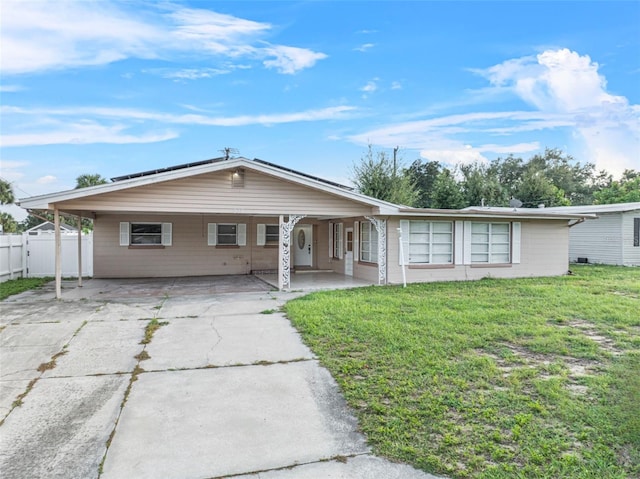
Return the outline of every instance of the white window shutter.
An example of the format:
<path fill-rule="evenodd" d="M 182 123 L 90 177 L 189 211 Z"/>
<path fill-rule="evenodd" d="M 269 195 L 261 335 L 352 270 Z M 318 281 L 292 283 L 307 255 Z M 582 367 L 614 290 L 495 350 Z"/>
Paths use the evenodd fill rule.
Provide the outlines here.
<path fill-rule="evenodd" d="M 332 258 L 333 256 L 333 239 L 334 227 L 334 223 L 329 222 L 328 224 L 329 228 L 329 248 L 328 246 L 329 257 Z"/>
<path fill-rule="evenodd" d="M 353 239 L 353 257 L 355 261 L 359 261 L 359 245 L 360 227 L 360 223 L 357 221 L 354 222 Z"/>
<path fill-rule="evenodd" d="M 208 223 L 208 227 L 207 229 L 208 233 L 207 238 L 207 244 L 210 246 L 215 246 L 217 243 L 217 224 L 215 223 Z"/>
<path fill-rule="evenodd" d="M 130 224 L 127 222 L 120 222 L 120 234 L 119 245 L 122 246 L 128 246 L 130 243 Z"/>
<path fill-rule="evenodd" d="M 246 224 L 238 224 L 237 227 L 237 245 L 240 246 L 246 246 Z"/>
<path fill-rule="evenodd" d="M 163 247 L 164 246 L 171 246 L 172 244 L 172 223 L 162 223 L 161 229 L 162 235 L 161 239 Z"/>
<path fill-rule="evenodd" d="M 410 224 L 409 220 L 400 220 L 400 226 L 402 239 L 403 257 L 402 259 L 399 253 L 399 265 L 408 265 L 410 256 Z"/>
<path fill-rule="evenodd" d="M 257 224 L 257 243 L 256 241 L 257 246 L 264 246 L 266 243 L 266 225 L 264 224 Z"/>
<path fill-rule="evenodd" d="M 519 264 L 521 261 L 521 222 L 512 222 L 512 264 Z"/>
<path fill-rule="evenodd" d="M 463 221 L 456 220 L 454 224 L 454 242 L 455 240 L 454 249 L 454 264 L 463 264 L 464 239 L 463 226 Z"/>
<path fill-rule="evenodd" d="M 336 225 L 338 229 L 338 249 L 338 257 L 339 259 L 343 259 L 343 248 L 344 238 L 343 227 L 343 223 L 340 223 Z"/>
<path fill-rule="evenodd" d="M 471 240 L 472 236 L 471 231 L 471 221 L 464 221 L 463 243 L 463 259 L 464 257 L 463 263 L 469 265 L 467 264 L 471 264 Z"/>

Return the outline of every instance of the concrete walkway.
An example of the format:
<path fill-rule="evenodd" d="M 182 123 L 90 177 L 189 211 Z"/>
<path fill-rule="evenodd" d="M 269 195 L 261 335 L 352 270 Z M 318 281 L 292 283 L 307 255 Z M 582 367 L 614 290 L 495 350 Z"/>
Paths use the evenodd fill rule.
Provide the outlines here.
<path fill-rule="evenodd" d="M 351 478 L 427 479 L 435 477 L 373 456 L 328 371 L 322 368 L 279 309 L 288 300 L 302 293 L 278 293 L 268 290 L 261 281 L 236 278 L 238 292 L 211 293 L 212 284 L 177 283 L 173 281 L 87 281 L 82 290 L 66 283 L 62 301 L 52 301 L 50 289 L 16 296 L 0 304 L 0 421 L 0 477 L 8 478 L 178 478 L 183 479 L 235 477 L 260 479 Z M 160 323 L 149 342 L 141 345 L 150 324 Z"/>

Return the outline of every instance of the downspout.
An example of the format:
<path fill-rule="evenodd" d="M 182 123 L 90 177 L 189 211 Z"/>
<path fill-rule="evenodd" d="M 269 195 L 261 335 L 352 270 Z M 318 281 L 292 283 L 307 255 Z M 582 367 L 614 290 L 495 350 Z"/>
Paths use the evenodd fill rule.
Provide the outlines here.
<path fill-rule="evenodd" d="M 579 224 L 584 222 L 585 220 L 585 218 L 581 218 L 572 223 L 568 224 L 568 228 L 574 227 L 575 226 Z"/>

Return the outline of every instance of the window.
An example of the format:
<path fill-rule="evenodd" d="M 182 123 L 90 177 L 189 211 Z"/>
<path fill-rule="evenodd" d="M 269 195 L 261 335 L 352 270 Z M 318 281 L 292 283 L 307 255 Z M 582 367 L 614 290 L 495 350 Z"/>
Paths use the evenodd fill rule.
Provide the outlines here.
<path fill-rule="evenodd" d="M 377 263 L 378 259 L 378 233 L 375 227 L 369 221 L 360 223 L 360 253 L 359 260 L 365 262 Z"/>
<path fill-rule="evenodd" d="M 136 222 L 138 223 L 120 222 L 120 246 L 171 246 L 172 242 L 172 223 L 166 223 Z"/>
<path fill-rule="evenodd" d="M 333 257 L 338 259 L 342 259 L 343 241 L 342 237 L 343 231 L 343 223 L 333 224 Z"/>
<path fill-rule="evenodd" d="M 265 245 L 277 245 L 279 242 L 279 225 L 266 225 L 265 230 Z"/>
<path fill-rule="evenodd" d="M 208 223 L 208 237 L 207 244 L 210 246 L 246 246 L 246 224 L 226 224 Z"/>
<path fill-rule="evenodd" d="M 408 260 L 409 264 L 451 264 L 453 261 L 453 222 L 434 222 L 417 220 L 415 221 L 408 221 L 409 231 L 408 230 L 409 254 Z M 402 234 L 407 234 L 404 230 Z"/>
<path fill-rule="evenodd" d="M 510 263 L 510 223 L 479 223 L 475 222 L 471 224 L 471 263 Z"/>

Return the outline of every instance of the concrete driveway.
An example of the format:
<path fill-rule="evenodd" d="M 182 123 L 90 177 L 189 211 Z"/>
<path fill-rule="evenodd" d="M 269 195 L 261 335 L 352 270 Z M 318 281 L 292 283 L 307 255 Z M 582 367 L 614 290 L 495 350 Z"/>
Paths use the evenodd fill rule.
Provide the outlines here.
<path fill-rule="evenodd" d="M 82 289 L 66 283 L 62 301 L 55 301 L 50 288 L 13 297 L 0 304 L 0 421 L 0 477 L 8 478 L 215 478 L 230 477 L 274 479 L 313 478 L 431 478 L 435 477 L 373 456 L 328 371 L 322 367 L 278 308 L 300 293 L 275 293 L 255 278 L 237 277 L 217 291 L 209 278 L 177 284 L 175 280 L 89 280 Z M 149 339 L 149 326 L 158 323 L 157 329 Z"/>

